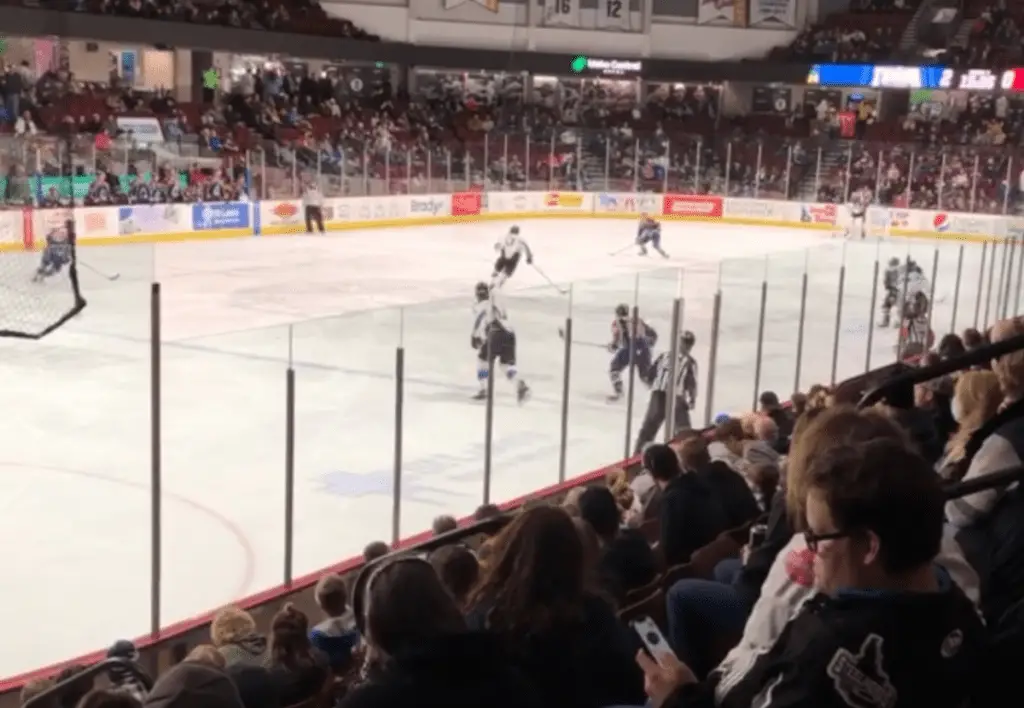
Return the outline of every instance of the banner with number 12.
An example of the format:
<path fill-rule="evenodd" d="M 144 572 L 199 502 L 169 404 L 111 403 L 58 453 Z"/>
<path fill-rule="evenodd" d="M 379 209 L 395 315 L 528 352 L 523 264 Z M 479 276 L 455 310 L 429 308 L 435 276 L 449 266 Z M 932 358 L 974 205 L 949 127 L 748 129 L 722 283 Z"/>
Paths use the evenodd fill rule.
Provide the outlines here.
<path fill-rule="evenodd" d="M 597 9 L 596 25 L 597 29 L 631 30 L 632 28 L 629 0 L 598 0 Z"/>

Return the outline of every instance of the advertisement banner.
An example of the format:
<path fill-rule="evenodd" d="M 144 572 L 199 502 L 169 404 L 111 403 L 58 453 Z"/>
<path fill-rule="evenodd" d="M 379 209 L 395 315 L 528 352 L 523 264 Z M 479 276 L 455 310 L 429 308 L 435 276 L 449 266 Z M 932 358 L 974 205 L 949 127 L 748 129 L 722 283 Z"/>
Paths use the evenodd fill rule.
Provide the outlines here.
<path fill-rule="evenodd" d="M 946 212 L 935 212 L 931 217 L 931 230 L 938 234 L 946 233 L 961 234 L 975 236 L 985 236 L 992 235 L 992 218 L 979 215 L 965 214 Z"/>
<path fill-rule="evenodd" d="M 595 213 L 610 213 L 641 214 L 649 212 L 659 213 L 661 206 L 661 195 L 649 194 L 607 193 L 601 193 L 596 196 Z"/>
<path fill-rule="evenodd" d="M 481 192 L 458 192 L 451 195 L 451 212 L 453 216 L 475 216 L 481 213 L 483 202 Z"/>
<path fill-rule="evenodd" d="M 127 117 L 117 116 L 116 123 L 119 129 L 123 131 L 132 133 L 131 137 L 135 142 L 151 144 L 156 143 L 163 143 L 164 139 L 162 127 L 156 118 L 148 117 Z"/>
<path fill-rule="evenodd" d="M 796 27 L 796 0 L 750 0 L 749 21 L 749 27 L 773 29 L 791 29 Z"/>
<path fill-rule="evenodd" d="M 1024 219 L 1017 217 L 1004 218 L 1005 226 L 1005 237 L 1011 239 L 1019 241 L 1024 239 Z"/>
<path fill-rule="evenodd" d="M 585 195 L 581 193 L 565 192 L 549 192 L 544 195 L 543 203 L 546 208 L 551 209 L 568 209 L 577 210 L 583 208 Z"/>
<path fill-rule="evenodd" d="M 192 228 L 197 231 L 202 231 L 226 229 L 245 229 L 250 227 L 250 204 L 246 202 L 229 202 L 227 203 L 206 203 L 192 205 Z"/>
<path fill-rule="evenodd" d="M 779 220 L 785 218 L 781 213 L 781 207 L 785 206 L 785 203 L 759 200 L 739 199 L 727 199 L 724 204 L 723 217 L 758 221 Z"/>
<path fill-rule="evenodd" d="M 429 196 L 425 197 L 412 197 L 408 199 L 410 215 L 414 217 L 424 217 L 443 216 L 448 214 L 448 199 L 437 196 Z M 387 207 L 391 205 L 381 202 L 376 205 L 381 212 L 380 218 L 387 218 L 388 211 Z"/>
<path fill-rule="evenodd" d="M 800 221 L 803 223 L 814 224 L 824 224 L 832 226 L 836 226 L 839 216 L 839 208 L 833 204 L 823 204 L 811 203 L 801 205 Z"/>
<path fill-rule="evenodd" d="M 665 194 L 663 198 L 663 215 L 668 216 L 697 217 L 719 219 L 723 216 L 723 198 L 709 195 L 691 195 Z"/>
<path fill-rule="evenodd" d="M 6 209 L 0 211 L 0 251 L 19 250 L 28 250 L 32 249 L 31 210 L 27 209 Z M 24 215 L 29 215 L 27 220 Z"/>
<path fill-rule="evenodd" d="M 890 209 L 888 215 L 888 227 L 895 229 L 908 230 L 914 228 L 914 215 L 911 211 L 904 209 Z"/>
<path fill-rule="evenodd" d="M 110 207 L 87 207 L 77 209 L 75 213 L 76 217 L 76 230 L 78 238 L 87 238 L 110 237 L 118 234 L 116 212 Z"/>
<path fill-rule="evenodd" d="M 67 220 L 72 219 L 74 214 L 74 210 L 67 208 L 42 208 L 33 210 L 33 229 L 36 241 L 41 243 L 45 241 L 46 235 L 56 230 L 65 228 Z"/>
<path fill-rule="evenodd" d="M 697 13 L 697 25 L 728 25 L 740 27 L 744 26 L 746 19 L 746 0 L 698 0 Z"/>
<path fill-rule="evenodd" d="M 166 204 L 162 205 L 150 205 L 122 206 L 117 208 L 117 221 L 116 234 L 123 235 L 169 233 L 191 230 L 184 213 L 189 209 L 187 205 Z"/>
<path fill-rule="evenodd" d="M 260 206 L 261 228 L 272 227 L 285 227 L 304 226 L 304 213 L 301 202 L 297 200 L 262 202 Z"/>
<path fill-rule="evenodd" d="M 481 206 L 489 213 L 523 213 L 534 210 L 531 207 L 538 198 L 536 193 L 487 193 Z"/>

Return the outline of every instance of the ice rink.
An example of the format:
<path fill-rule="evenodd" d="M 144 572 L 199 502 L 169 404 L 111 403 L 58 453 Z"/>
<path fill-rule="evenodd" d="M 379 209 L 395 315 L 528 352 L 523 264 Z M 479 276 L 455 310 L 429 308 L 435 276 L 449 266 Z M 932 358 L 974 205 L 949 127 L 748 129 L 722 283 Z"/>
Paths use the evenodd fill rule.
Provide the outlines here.
<path fill-rule="evenodd" d="M 469 514 L 483 499 L 484 406 L 468 399 L 476 390 L 474 354 L 469 345 L 473 284 L 489 276 L 494 243 L 511 224 L 490 223 L 307 236 L 82 249 L 80 259 L 122 276 L 113 284 L 81 271 L 89 307 L 66 327 L 41 342 L 0 341 L 0 395 L 7 422 L 0 430 L 0 535 L 4 540 L 5 595 L 0 620 L 19 650 L 0 653 L 0 676 L 32 669 L 148 631 L 150 548 L 150 282 L 162 283 L 163 441 L 164 524 L 162 601 L 164 626 L 282 582 L 284 550 L 285 370 L 291 358 L 297 378 L 295 573 L 301 575 L 359 553 L 368 541 L 390 538 L 395 347 L 407 350 L 401 535 L 424 531 L 438 513 Z M 948 331 L 956 300 L 958 329 L 974 324 L 982 247 L 933 242 L 847 242 L 821 233 L 675 223 L 664 226 L 669 261 L 627 253 L 609 257 L 635 236 L 631 221 L 557 220 L 521 224 L 539 266 L 558 283 L 572 283 L 571 298 L 559 294 L 525 263 L 506 288 L 505 303 L 518 336 L 520 371 L 534 394 L 521 408 L 504 380 L 496 383 L 492 500 L 500 502 L 557 481 L 563 354 L 558 332 L 571 308 L 575 330 L 570 387 L 568 465 L 570 477 L 621 459 L 625 440 L 625 404 L 606 404 L 609 329 L 614 305 L 638 300 L 642 315 L 663 334 L 668 332 L 673 297 L 679 288 L 685 300 L 684 327 L 696 333 L 701 391 L 695 423 L 703 422 L 714 294 L 723 294 L 713 412 L 747 410 L 754 400 L 761 282 L 768 281 L 760 387 L 786 397 L 793 391 L 803 272 L 810 274 L 800 387 L 830 380 L 837 302 L 841 302 L 838 379 L 865 371 L 874 261 L 913 254 L 930 278 L 934 253 L 939 252 L 934 329 Z M 870 366 L 894 360 L 895 330 L 876 330 Z M 632 435 L 646 406 L 646 392 L 638 388 Z M 1019 266 L 1014 263 L 1011 292 L 1019 295 Z M 838 300 L 840 269 L 846 263 L 843 298 Z"/>

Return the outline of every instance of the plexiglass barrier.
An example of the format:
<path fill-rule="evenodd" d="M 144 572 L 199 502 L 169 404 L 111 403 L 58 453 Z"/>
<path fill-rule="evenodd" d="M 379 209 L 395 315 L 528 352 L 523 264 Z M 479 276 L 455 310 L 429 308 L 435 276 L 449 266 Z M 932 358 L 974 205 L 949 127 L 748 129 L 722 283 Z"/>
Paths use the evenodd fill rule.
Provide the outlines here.
<path fill-rule="evenodd" d="M 84 200 L 97 171 L 116 174 L 126 192 L 134 181 L 166 180 L 176 172 L 183 187 L 193 178 L 196 165 L 207 169 L 223 180 L 227 192 L 245 192 L 252 200 L 298 197 L 306 183 L 318 182 L 325 196 L 433 193 L 470 189 L 528 191 L 564 188 L 591 191 L 707 193 L 726 196 L 844 203 L 855 193 L 867 193 L 873 201 L 886 206 L 995 214 L 1017 213 L 1021 195 L 1017 178 L 1024 165 L 1024 154 L 1014 147 L 925 145 L 778 137 L 708 137 L 680 134 L 639 138 L 625 132 L 574 128 L 539 136 L 524 132 L 470 133 L 459 147 L 407 145 L 396 139 L 386 142 L 320 138 L 281 143 L 268 141 L 214 151 L 177 139 L 157 147 L 117 139 L 101 150 L 90 135 L 68 141 L 46 136 L 0 138 L 0 158 L 12 167 L 5 178 L 12 185 L 3 193 L 8 203 L 45 203 L 55 188 L 62 197 Z"/>

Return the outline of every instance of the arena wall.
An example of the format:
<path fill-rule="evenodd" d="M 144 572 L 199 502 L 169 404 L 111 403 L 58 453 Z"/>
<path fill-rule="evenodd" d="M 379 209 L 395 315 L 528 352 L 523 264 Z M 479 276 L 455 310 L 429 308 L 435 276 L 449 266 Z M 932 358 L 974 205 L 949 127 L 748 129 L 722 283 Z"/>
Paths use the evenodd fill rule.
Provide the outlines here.
<path fill-rule="evenodd" d="M 832 231 L 840 230 L 850 221 L 846 207 L 824 203 L 720 197 L 711 195 L 552 191 L 548 192 L 458 192 L 448 194 L 326 198 L 322 207 L 327 231 L 449 224 L 491 220 L 550 218 L 636 218 L 643 212 L 665 219 L 766 227 L 777 227 Z M 305 233 L 304 209 L 300 199 L 242 202 L 61 208 L 25 208 L 0 212 L 0 251 L 38 249 L 48 232 L 73 217 L 79 244 L 90 246 L 268 236 Z M 1024 217 L 894 208 L 877 206 L 869 209 L 867 216 L 868 235 L 960 240 L 978 242 L 1023 238 Z"/>

